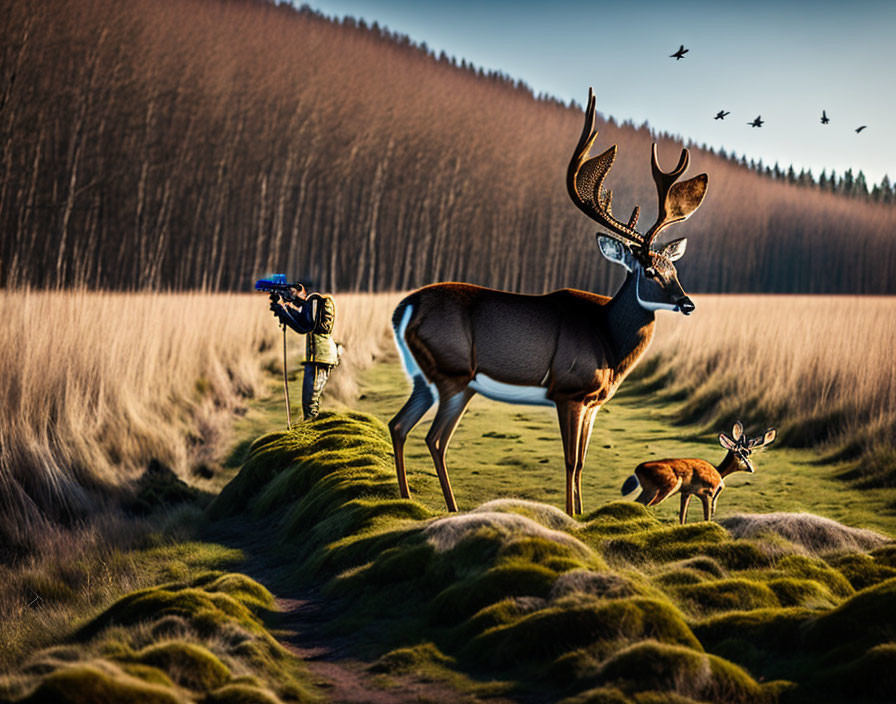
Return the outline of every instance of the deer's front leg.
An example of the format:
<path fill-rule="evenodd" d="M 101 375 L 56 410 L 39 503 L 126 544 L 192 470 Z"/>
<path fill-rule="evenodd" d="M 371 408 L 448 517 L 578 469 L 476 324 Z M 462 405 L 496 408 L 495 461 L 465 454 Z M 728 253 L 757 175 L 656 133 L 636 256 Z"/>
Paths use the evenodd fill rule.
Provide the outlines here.
<path fill-rule="evenodd" d="M 683 492 L 681 495 L 680 510 L 680 524 L 685 524 L 686 522 L 689 502 L 691 498 L 692 494 Z"/>
<path fill-rule="evenodd" d="M 720 493 L 725 488 L 725 484 L 720 484 L 716 490 L 713 496 L 711 504 L 711 510 L 710 517 L 714 518 L 716 510 L 717 501 Z"/>
<path fill-rule="evenodd" d="M 457 507 L 448 476 L 445 459 L 448 443 L 468 404 L 476 392 L 467 387 L 463 391 L 457 392 L 450 396 L 444 396 L 440 388 L 440 398 L 437 412 L 426 438 L 426 443 L 432 456 L 446 503 L 449 512 L 457 512 Z"/>
<path fill-rule="evenodd" d="M 566 471 L 566 513 L 571 516 L 575 516 L 575 473 L 578 460 L 579 440 L 583 431 L 583 424 L 584 408 L 582 402 L 569 401 L 557 402 L 558 417 L 563 445 Z"/>
<path fill-rule="evenodd" d="M 582 417 L 582 426 L 579 439 L 579 448 L 577 454 L 577 464 L 574 476 L 574 509 L 576 514 L 583 514 L 583 505 L 581 483 L 581 478 L 589 444 L 593 429 L 594 421 L 599 407 L 595 406 L 585 410 Z"/>
<path fill-rule="evenodd" d="M 711 516 L 711 505 L 712 499 L 711 495 L 701 493 L 700 495 L 701 501 L 703 505 L 704 519 L 705 521 L 709 521 Z"/>

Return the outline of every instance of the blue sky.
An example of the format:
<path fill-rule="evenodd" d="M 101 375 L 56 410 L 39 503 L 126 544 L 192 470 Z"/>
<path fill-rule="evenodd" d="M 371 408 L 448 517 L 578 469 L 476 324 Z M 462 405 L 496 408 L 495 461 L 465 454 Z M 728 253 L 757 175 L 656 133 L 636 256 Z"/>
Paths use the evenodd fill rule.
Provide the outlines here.
<path fill-rule="evenodd" d="M 598 110 L 621 120 L 648 121 L 653 127 L 774 164 L 811 168 L 817 177 L 822 168 L 863 170 L 870 182 L 879 182 L 885 173 L 896 178 L 896 2 L 713 2 L 670 0 L 663 2 L 535 2 L 496 0 L 441 2 L 426 0 L 317 0 L 310 5 L 330 16 L 350 15 L 389 27 L 435 49 L 524 80 L 535 90 L 584 103 L 589 85 L 594 85 Z M 667 57 L 682 43 L 691 50 L 681 62 Z M 759 113 L 767 123 L 760 130 L 746 126 Z M 732 112 L 724 121 L 711 119 L 720 108 Z M 825 108 L 832 123 L 822 127 L 819 118 Z M 859 135 L 853 130 L 864 123 L 869 127 Z"/>

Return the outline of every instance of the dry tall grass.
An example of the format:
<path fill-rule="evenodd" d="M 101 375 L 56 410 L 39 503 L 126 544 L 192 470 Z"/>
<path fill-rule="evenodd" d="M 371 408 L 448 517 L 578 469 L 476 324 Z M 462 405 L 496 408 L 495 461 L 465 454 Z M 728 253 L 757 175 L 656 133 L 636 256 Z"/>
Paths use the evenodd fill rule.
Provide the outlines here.
<path fill-rule="evenodd" d="M 165 463 L 186 480 L 202 483 L 190 471 L 199 464 L 213 463 L 228 442 L 227 423 L 265 384 L 264 368 L 280 372 L 280 333 L 263 296 L 222 294 L 134 294 L 20 291 L 0 293 L 0 419 L 0 544 L 11 552 L 36 546 L 49 523 L 78 521 L 100 507 L 144 470 L 151 458 Z M 357 389 L 356 376 L 388 342 L 388 320 L 398 296 L 339 295 L 336 337 L 345 344 L 344 364 L 332 376 L 327 397 L 350 404 Z M 299 362 L 302 341 L 290 333 L 291 366 Z"/>
<path fill-rule="evenodd" d="M 186 477 L 192 463 L 204 461 L 221 444 L 224 419 L 261 388 L 263 377 L 258 353 L 273 349 L 277 327 L 265 325 L 256 305 L 243 296 L 170 295 L 24 291 L 0 293 L 0 408 L 0 535 L 6 547 L 31 545 L 43 521 L 74 521 L 95 509 L 106 494 L 140 472 L 153 457 Z"/>
<path fill-rule="evenodd" d="M 896 476 L 893 459 L 896 441 L 896 297 L 729 296 L 697 296 L 697 310 L 691 317 L 663 316 L 650 355 L 641 372 L 641 377 L 665 387 L 673 396 L 683 398 L 682 420 L 695 421 L 722 428 L 737 417 L 756 426 L 775 425 L 782 429 L 782 439 L 790 445 L 819 445 L 843 455 L 864 455 L 861 469 L 866 479 L 892 484 Z"/>

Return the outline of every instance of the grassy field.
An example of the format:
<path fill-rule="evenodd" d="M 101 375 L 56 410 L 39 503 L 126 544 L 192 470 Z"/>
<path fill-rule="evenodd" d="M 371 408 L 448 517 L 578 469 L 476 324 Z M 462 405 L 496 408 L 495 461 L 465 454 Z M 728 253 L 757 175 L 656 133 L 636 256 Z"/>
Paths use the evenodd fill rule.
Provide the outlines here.
<path fill-rule="evenodd" d="M 565 472 L 557 418 L 553 409 L 502 404 L 477 396 L 459 425 L 448 451 L 449 473 L 460 510 L 468 510 L 490 499 L 506 497 L 543 501 L 562 509 L 565 504 Z M 845 466 L 823 462 L 824 452 L 773 446 L 755 457 L 755 474 L 735 473 L 725 482 L 728 487 L 719 498 L 717 517 L 745 512 L 804 511 L 820 514 L 857 527 L 875 528 L 896 535 L 895 491 L 889 488 L 853 489 L 836 476 Z M 678 403 L 625 391 L 609 402 L 598 414 L 583 475 L 583 495 L 586 512 L 620 498 L 621 485 L 641 461 L 671 457 L 699 457 L 717 464 L 725 455 L 716 438 L 723 427 L 708 433 L 675 425 Z M 373 367 L 362 379 L 362 395 L 355 406 L 387 422 L 407 398 L 410 386 L 397 360 Z M 434 411 L 430 412 L 411 434 L 405 452 L 412 496 L 437 511 L 445 509 L 440 487 L 424 438 Z M 665 522 L 678 521 L 678 496 L 658 506 L 656 515 Z M 693 503 L 689 517 L 691 521 L 703 519 L 699 503 Z M 748 431 L 761 432 L 767 425 L 754 424 Z"/>
<path fill-rule="evenodd" d="M 738 417 L 757 425 L 777 425 L 782 431 L 779 439 L 792 447 L 804 447 L 853 459 L 856 476 L 866 485 L 896 485 L 896 346 L 896 299 L 889 297 L 817 296 L 725 296 L 696 296 L 697 311 L 689 317 L 663 316 L 648 361 L 637 374 L 665 397 L 680 402 L 676 422 L 696 424 L 706 430 L 720 429 Z"/>

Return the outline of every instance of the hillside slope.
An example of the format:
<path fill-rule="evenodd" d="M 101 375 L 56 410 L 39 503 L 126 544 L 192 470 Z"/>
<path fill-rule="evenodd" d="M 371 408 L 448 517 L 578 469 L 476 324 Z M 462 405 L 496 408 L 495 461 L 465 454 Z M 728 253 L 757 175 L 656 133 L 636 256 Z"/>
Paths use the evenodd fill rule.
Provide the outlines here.
<path fill-rule="evenodd" d="M 618 273 L 600 259 L 593 242 L 594 225 L 570 204 L 564 185 L 565 168 L 581 127 L 581 108 L 534 97 L 525 86 L 428 53 L 404 37 L 260 0 L 50 0 L 38 4 L 0 0 L 4 39 L 0 68 L 0 234 L 0 284 L 65 285 L 80 283 L 98 287 L 246 289 L 255 275 L 276 268 L 331 289 L 402 290 L 437 280 L 456 279 L 532 292 L 568 285 L 607 291 Z M 682 282 L 689 291 L 823 292 L 886 293 L 896 289 L 896 209 L 761 177 L 747 168 L 693 147 L 691 173 L 709 172 L 710 193 L 700 212 L 673 236 L 690 235 L 689 255 L 681 264 Z M 609 179 L 619 213 L 640 202 L 648 224 L 656 203 L 649 168 L 650 132 L 602 119 L 596 150 L 618 143 L 621 151 Z M 660 159 L 667 169 L 676 162 L 680 143 L 660 138 Z M 593 79 L 600 109 L 600 74 Z"/>

